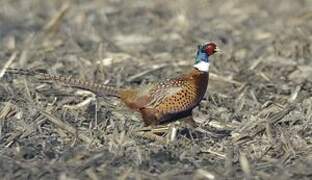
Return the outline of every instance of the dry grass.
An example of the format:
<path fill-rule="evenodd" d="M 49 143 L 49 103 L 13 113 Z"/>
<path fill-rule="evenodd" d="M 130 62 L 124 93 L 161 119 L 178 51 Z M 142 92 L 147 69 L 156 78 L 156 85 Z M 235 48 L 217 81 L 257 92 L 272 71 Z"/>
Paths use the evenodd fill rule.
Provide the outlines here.
<path fill-rule="evenodd" d="M 312 62 L 312 24 L 308 23 L 312 16 L 312 3 L 308 0 L 249 1 L 245 0 L 225 1 L 192 1 L 180 0 L 176 3 L 165 1 L 79 1 L 1 0 L 0 5 L 0 78 L 5 72 L 7 67 L 34 69 L 42 69 L 52 73 L 68 75 L 97 82 L 114 84 L 118 86 L 137 86 L 185 72 L 192 65 L 196 44 L 208 41 L 216 41 L 226 54 L 213 57 L 212 75 L 209 84 L 209 91 L 198 109 L 194 110 L 195 118 L 204 130 L 210 131 L 210 135 L 196 133 L 190 129 L 181 129 L 173 142 L 162 144 L 133 135 L 134 130 L 141 127 L 140 117 L 123 106 L 116 98 L 95 98 L 89 93 L 52 84 L 42 83 L 22 77 L 11 78 L 3 76 L 0 86 L 0 176 L 6 179 L 99 179 L 107 178 L 126 179 L 310 179 L 312 164 Z"/>

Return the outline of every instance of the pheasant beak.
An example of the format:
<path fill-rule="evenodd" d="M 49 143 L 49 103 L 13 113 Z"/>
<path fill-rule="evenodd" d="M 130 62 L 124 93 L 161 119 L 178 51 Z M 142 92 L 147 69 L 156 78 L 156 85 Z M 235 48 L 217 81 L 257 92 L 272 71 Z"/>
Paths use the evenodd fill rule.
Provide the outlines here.
<path fill-rule="evenodd" d="M 214 51 L 214 53 L 217 53 L 220 54 L 218 53 L 222 54 L 224 52 L 218 47 L 216 47 Z"/>

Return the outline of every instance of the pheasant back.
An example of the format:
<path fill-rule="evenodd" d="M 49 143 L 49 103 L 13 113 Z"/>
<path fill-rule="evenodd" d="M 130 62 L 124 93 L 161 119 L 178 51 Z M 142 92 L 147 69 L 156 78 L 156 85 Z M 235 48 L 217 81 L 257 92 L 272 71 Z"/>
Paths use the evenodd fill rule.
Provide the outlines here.
<path fill-rule="evenodd" d="M 208 73 L 203 72 L 193 69 L 193 71 L 189 74 L 181 76 L 177 78 L 165 80 L 150 86 L 142 89 L 132 90 L 125 90 L 121 95 L 122 100 L 131 108 L 141 112 L 144 121 L 147 126 L 151 124 L 155 125 L 164 123 L 172 121 L 183 117 L 190 116 L 192 112 L 192 109 L 198 105 L 202 99 L 206 91 L 208 83 Z"/>

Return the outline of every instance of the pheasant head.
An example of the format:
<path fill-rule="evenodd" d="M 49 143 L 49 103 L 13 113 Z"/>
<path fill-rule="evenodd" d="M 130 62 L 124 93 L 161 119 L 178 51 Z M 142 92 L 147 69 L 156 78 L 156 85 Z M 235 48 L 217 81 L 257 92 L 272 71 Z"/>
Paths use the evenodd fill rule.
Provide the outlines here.
<path fill-rule="evenodd" d="M 221 51 L 217 46 L 215 43 L 211 42 L 201 45 L 199 45 L 198 48 L 195 60 L 194 67 L 200 71 L 207 72 L 209 71 L 209 64 L 210 66 L 209 57 L 212 55 L 216 53 L 221 52 Z"/>

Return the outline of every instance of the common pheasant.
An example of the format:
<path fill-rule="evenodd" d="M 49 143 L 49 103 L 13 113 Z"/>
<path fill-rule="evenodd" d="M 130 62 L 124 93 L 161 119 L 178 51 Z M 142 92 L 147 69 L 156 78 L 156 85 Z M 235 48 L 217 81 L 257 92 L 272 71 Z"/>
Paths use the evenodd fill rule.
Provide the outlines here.
<path fill-rule="evenodd" d="M 215 43 L 209 42 L 198 47 L 193 68 L 190 73 L 171 79 L 163 80 L 165 81 L 156 82 L 143 88 L 127 89 L 117 88 L 112 86 L 88 82 L 59 75 L 53 75 L 30 70 L 18 69 L 8 69 L 6 73 L 29 76 L 33 76 L 41 80 L 56 82 L 73 87 L 88 90 L 94 93 L 98 96 L 116 96 L 130 108 L 141 113 L 145 126 L 154 125 L 158 125 L 184 118 L 188 118 L 192 119 L 192 109 L 198 105 L 202 99 L 207 89 L 209 74 L 209 57 L 220 50 Z"/>

